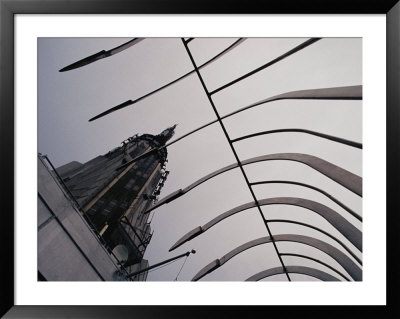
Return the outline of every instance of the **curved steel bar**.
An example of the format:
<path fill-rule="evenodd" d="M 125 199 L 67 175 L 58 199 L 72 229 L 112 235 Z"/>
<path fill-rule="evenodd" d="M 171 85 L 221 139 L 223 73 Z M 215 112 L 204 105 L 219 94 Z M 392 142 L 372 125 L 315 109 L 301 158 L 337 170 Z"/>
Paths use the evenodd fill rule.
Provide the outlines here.
<path fill-rule="evenodd" d="M 130 105 L 134 104 L 166 88 L 189 76 L 190 75 L 195 73 L 195 70 L 193 70 L 188 72 L 176 79 L 166 84 L 161 87 L 146 94 L 134 100 L 129 100 L 121 104 L 111 108 L 95 116 L 89 120 L 89 122 L 95 120 L 108 114 L 123 108 Z M 209 60 L 200 65 L 199 68 L 200 69 L 218 59 L 227 53 L 247 39 L 245 38 L 240 38 L 237 40 L 228 47 L 218 54 Z"/>
<path fill-rule="evenodd" d="M 357 148 L 362 149 L 362 144 L 360 143 L 348 140 L 334 136 L 329 135 L 318 132 L 313 131 L 304 129 L 292 128 L 288 128 L 290 129 L 279 129 L 260 132 L 240 137 L 232 140 L 232 143 L 257 136 L 278 133 L 295 132 L 304 133 L 316 136 L 346 145 Z"/>
<path fill-rule="evenodd" d="M 318 279 L 322 281 L 340 281 L 339 279 L 323 271 L 314 268 L 302 266 L 286 266 L 287 273 L 294 273 L 307 275 Z M 275 267 L 259 272 L 244 281 L 258 281 L 267 277 L 285 273 L 284 267 Z"/>
<path fill-rule="evenodd" d="M 122 51 L 140 42 L 141 41 L 145 39 L 143 38 L 135 38 L 131 40 L 110 50 L 103 50 L 97 53 L 90 56 L 84 58 L 65 67 L 59 70 L 59 72 L 63 72 L 82 67 L 97 61 L 98 60 L 109 57 Z"/>
<path fill-rule="evenodd" d="M 355 100 L 362 99 L 362 86 L 348 86 L 344 87 L 340 87 L 294 91 L 289 92 L 271 97 L 242 108 L 221 117 L 222 120 L 241 112 L 264 103 L 270 102 L 283 99 L 319 99 L 330 100 L 328 99 L 337 100 Z M 197 128 L 172 141 L 161 148 L 150 150 L 152 151 L 159 150 L 171 145 L 184 138 L 200 130 L 218 122 L 218 118 Z M 144 98 L 154 93 L 175 82 L 171 82 L 165 86 L 158 89 L 130 103 L 130 100 L 95 117 L 89 120 L 90 121 L 114 111 L 118 109 L 121 105 L 124 107 L 133 103 L 135 103 Z M 118 169 L 122 168 L 137 160 L 136 158 L 120 166 Z M 195 72 L 194 69 L 191 73 Z M 181 80 L 179 79 L 175 80 L 176 81 Z"/>
<path fill-rule="evenodd" d="M 325 219 L 342 234 L 356 247 L 362 252 L 362 234 L 360 231 L 334 210 L 318 202 L 301 198 L 289 197 L 277 197 L 275 198 L 270 198 L 259 200 L 258 203 L 260 206 L 277 204 L 281 204 L 297 206 L 305 208 L 317 213 Z M 169 251 L 172 251 L 186 242 L 194 238 L 203 233 L 221 221 L 233 215 L 246 209 L 252 208 L 258 205 L 254 202 L 250 202 L 236 207 L 219 215 L 204 225 L 196 228 L 186 234 L 171 247 Z M 328 234 L 328 235 L 339 243 L 359 261 L 347 247 L 333 236 Z M 307 224 L 302 224 L 310 227 L 314 227 Z M 319 231 L 327 233 L 315 227 Z M 287 220 L 278 220 L 282 222 Z"/>
<path fill-rule="evenodd" d="M 210 96 L 236 83 L 250 76 L 255 74 L 260 71 L 280 61 L 301 50 L 318 41 L 322 39 L 320 38 L 311 38 L 298 45 L 297 46 L 281 55 L 267 63 L 249 72 L 230 82 L 216 89 L 209 93 L 211 95 Z"/>
<path fill-rule="evenodd" d="M 299 162 L 304 164 L 318 171 L 341 185 L 351 191 L 360 196 L 362 196 L 362 179 L 361 177 L 333 164 L 318 157 L 306 154 L 296 153 L 281 153 L 279 154 L 273 154 L 256 157 L 246 160 L 242 161 L 242 165 L 252 164 L 256 162 L 272 160 L 287 160 Z"/>
<path fill-rule="evenodd" d="M 284 223 L 288 223 L 295 224 L 310 228 L 315 230 L 329 237 L 335 241 L 341 246 L 357 261 L 359 265 L 362 265 L 362 261 L 351 251 L 351 249 L 347 247 L 344 243 L 334 236 L 327 232 L 315 226 L 305 223 L 292 220 L 282 219 L 271 219 L 266 221 L 269 223 L 277 222 Z"/>
<path fill-rule="evenodd" d="M 362 178 L 342 168 L 320 158 L 306 154 L 296 153 L 281 153 L 277 154 L 265 155 L 248 159 L 241 162 L 242 165 L 246 165 L 258 162 L 273 160 L 286 160 L 299 162 L 309 166 L 360 196 L 362 196 Z M 159 207 L 179 197 L 208 180 L 218 175 L 238 167 L 238 163 L 234 163 L 211 173 L 205 176 L 183 189 L 180 189 L 170 194 L 162 199 L 156 204 L 142 214 L 146 214 Z"/>
<path fill-rule="evenodd" d="M 357 85 L 353 86 L 335 87 L 329 88 L 313 89 L 293 91 L 281 94 L 265 99 L 256 102 L 232 112 L 220 118 L 223 119 L 231 116 L 251 108 L 270 102 L 279 100 L 290 99 L 305 99 L 328 100 L 362 100 L 362 85 Z"/>
<path fill-rule="evenodd" d="M 355 281 L 362 281 L 362 271 L 351 259 L 338 249 L 331 245 L 325 242 L 312 237 L 292 234 L 280 234 L 282 235 L 277 235 L 273 238 L 275 242 L 281 241 L 298 242 L 318 249 L 324 252 L 337 261 Z M 266 236 L 248 242 L 234 249 L 219 259 L 214 260 L 203 268 L 193 277 L 192 281 L 196 281 L 218 268 L 238 254 L 250 248 L 263 244 L 273 242 L 270 236 Z"/>
<path fill-rule="evenodd" d="M 281 253 L 280 255 L 284 257 L 285 256 L 292 257 L 296 257 L 308 259 L 316 262 L 330 269 L 335 272 L 342 277 L 347 281 L 350 281 L 350 279 L 341 272 L 333 267 L 318 259 L 308 256 L 299 254 L 289 253 Z"/>
<path fill-rule="evenodd" d="M 317 187 L 307 184 L 299 182 L 283 180 L 273 180 L 269 181 L 265 181 L 257 182 L 250 183 L 251 186 L 255 185 L 268 184 L 273 184 L 277 183 L 290 184 L 306 187 L 314 190 L 324 195 L 340 206 L 354 217 L 360 221 L 362 222 L 362 217 L 331 195 L 323 190 Z"/>

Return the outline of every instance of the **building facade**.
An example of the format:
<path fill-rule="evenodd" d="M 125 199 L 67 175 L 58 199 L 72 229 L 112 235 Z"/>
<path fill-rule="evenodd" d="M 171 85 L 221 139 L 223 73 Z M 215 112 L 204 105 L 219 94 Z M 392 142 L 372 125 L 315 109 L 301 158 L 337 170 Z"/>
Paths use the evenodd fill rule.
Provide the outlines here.
<path fill-rule="evenodd" d="M 79 265 L 74 265 L 74 260 L 68 256 L 68 249 L 63 248 L 65 243 L 57 245 L 54 239 L 65 236 L 65 227 L 69 233 L 75 233 L 77 228 L 81 230 L 73 239 L 72 244 L 78 251 L 89 247 L 85 259 L 94 252 L 106 252 L 112 264 L 112 274 L 108 276 L 100 276 L 100 280 L 124 280 L 124 275 L 147 267 L 148 263 L 143 256 L 152 236 L 149 220 L 149 214 L 141 214 L 155 203 L 169 173 L 166 169 L 167 153 L 165 144 L 174 134 L 175 125 L 156 135 L 145 134 L 132 136 L 122 142 L 122 145 L 83 164 L 75 161 L 54 169 L 49 162 L 45 164 L 45 159 L 39 156 L 39 225 L 38 258 L 39 277 L 43 280 L 84 280 L 85 276 L 80 274 Z M 53 201 L 55 192 L 62 192 L 67 201 L 71 205 L 68 220 L 57 218 L 58 214 L 65 215 L 66 203 L 62 204 Z M 58 275 L 53 276 L 54 268 L 49 265 L 66 258 L 65 266 L 59 262 L 54 267 L 69 268 L 64 271 L 56 270 Z M 58 223 L 59 237 L 51 232 L 50 223 Z M 148 274 L 144 273 L 130 280 L 145 280 Z M 96 264 L 100 261 L 90 261 L 94 268 L 102 266 Z M 65 225 L 60 224 L 63 220 L 68 221 Z M 68 276 L 61 275 L 67 273 L 71 274 Z M 77 266 L 76 272 L 72 271 Z"/>

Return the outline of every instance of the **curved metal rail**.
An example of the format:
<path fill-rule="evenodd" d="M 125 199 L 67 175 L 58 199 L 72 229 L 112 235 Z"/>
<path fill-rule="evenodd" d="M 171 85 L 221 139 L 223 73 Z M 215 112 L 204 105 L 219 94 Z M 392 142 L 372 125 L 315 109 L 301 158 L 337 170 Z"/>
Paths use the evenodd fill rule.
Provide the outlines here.
<path fill-rule="evenodd" d="M 277 184 L 275 183 L 289 184 L 301 186 L 312 189 L 324 195 L 331 200 L 337 204 L 352 215 L 354 217 L 360 221 L 362 222 L 362 217 L 331 195 L 325 191 L 317 187 L 307 184 L 299 182 L 283 180 L 272 180 L 270 181 L 263 181 L 250 183 L 251 186 L 257 185 L 268 184 Z"/>
<path fill-rule="evenodd" d="M 330 269 L 335 272 L 342 277 L 347 281 L 350 281 L 350 279 L 341 272 L 335 268 L 318 259 L 308 256 L 299 254 L 289 253 L 281 253 L 280 255 L 283 257 L 287 256 L 290 257 L 296 257 L 308 259 L 318 263 Z"/>
<path fill-rule="evenodd" d="M 250 76 L 255 74 L 260 71 L 280 61 L 301 50 L 318 41 L 322 39 L 320 38 L 311 38 L 300 44 L 269 62 L 255 69 L 224 85 L 216 89 L 209 93 L 210 96 L 236 83 Z"/>
<path fill-rule="evenodd" d="M 266 222 L 271 223 L 277 222 L 280 223 L 289 223 L 298 225 L 313 229 L 329 237 L 338 243 L 343 248 L 356 260 L 358 264 L 362 266 L 362 261 L 352 252 L 350 248 L 345 245 L 344 243 L 334 236 L 327 232 L 315 226 L 305 223 L 292 220 L 282 219 L 270 219 Z"/>
<path fill-rule="evenodd" d="M 339 279 L 325 272 L 311 267 L 299 266 L 286 266 L 287 273 L 294 273 L 307 275 L 318 279 L 322 281 L 340 281 Z M 244 281 L 258 281 L 267 277 L 285 273 L 283 267 L 274 267 L 276 268 L 271 268 L 260 272 L 252 276 Z"/>
<path fill-rule="evenodd" d="M 135 38 L 131 40 L 110 50 L 103 50 L 97 53 L 90 56 L 84 58 L 65 67 L 59 70 L 59 72 L 63 72 L 82 67 L 97 61 L 98 60 L 109 57 L 129 48 L 130 47 L 138 43 L 143 40 L 145 39 L 143 38 Z"/>
<path fill-rule="evenodd" d="M 313 89 L 293 91 L 281 94 L 265 99 L 259 101 L 251 104 L 245 107 L 241 108 L 226 115 L 220 118 L 223 119 L 259 105 L 274 101 L 288 99 L 300 99 L 331 100 L 362 100 L 362 85 L 357 85 L 353 86 L 335 87 L 329 88 Z"/>
<path fill-rule="evenodd" d="M 362 271 L 351 259 L 338 249 L 325 242 L 312 237 L 292 234 L 280 234 L 282 235 L 277 235 L 273 238 L 275 242 L 281 241 L 298 242 L 318 249 L 324 252 L 338 262 L 355 281 L 362 281 Z M 248 242 L 234 249 L 219 259 L 214 260 L 203 268 L 193 277 L 192 281 L 197 281 L 221 266 L 238 254 L 250 248 L 263 244 L 272 242 L 271 236 L 266 236 Z"/>
<path fill-rule="evenodd" d="M 271 198 L 263 199 L 258 201 L 260 206 L 279 204 L 298 206 L 312 211 L 318 214 L 326 220 L 350 241 L 358 249 L 362 252 L 362 233 L 354 226 L 334 210 L 318 202 L 301 198 L 291 197 L 277 197 L 275 198 Z M 212 227 L 223 220 L 235 214 L 247 209 L 256 207 L 258 205 L 254 202 L 250 202 L 236 207 L 219 215 L 207 223 L 192 230 L 186 234 L 171 247 L 169 251 L 173 250 L 190 240 L 205 232 Z M 278 220 L 281 222 L 286 220 Z M 336 238 L 335 240 L 341 243 Z M 268 219 L 267 222 L 271 222 Z M 345 247 L 343 243 L 341 245 Z"/>
<path fill-rule="evenodd" d="M 279 153 L 277 154 L 273 154 L 265 155 L 248 159 L 241 162 L 242 165 L 246 165 L 258 162 L 274 160 L 286 160 L 300 162 L 316 170 L 353 192 L 362 197 L 362 178 L 342 168 L 320 158 L 311 155 L 298 153 Z M 238 167 L 239 163 L 234 163 L 211 173 L 205 176 L 183 189 L 180 189 L 168 195 L 162 199 L 156 204 L 143 213 L 146 214 L 159 207 L 181 196 L 208 180 L 218 175 Z"/>
<path fill-rule="evenodd" d="M 360 143 L 341 138 L 334 136 L 314 131 L 303 129 L 293 128 L 289 128 L 287 129 L 279 129 L 260 132 L 255 133 L 240 137 L 232 140 L 232 143 L 258 136 L 271 134 L 278 133 L 295 132 L 308 134 L 320 137 L 329 140 L 357 148 L 362 149 L 362 144 Z"/>

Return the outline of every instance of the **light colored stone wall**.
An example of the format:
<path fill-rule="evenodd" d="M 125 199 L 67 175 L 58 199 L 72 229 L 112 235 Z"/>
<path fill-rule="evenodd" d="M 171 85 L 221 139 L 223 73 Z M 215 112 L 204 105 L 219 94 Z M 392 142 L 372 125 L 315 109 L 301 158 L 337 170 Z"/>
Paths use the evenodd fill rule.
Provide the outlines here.
<path fill-rule="evenodd" d="M 113 275 L 118 269 L 112 258 L 101 244 L 98 239 L 88 226 L 85 221 L 49 170 L 39 156 L 38 165 L 38 191 L 39 195 L 38 204 L 38 269 L 45 278 L 50 281 L 97 281 L 103 279 L 107 281 L 113 280 Z"/>

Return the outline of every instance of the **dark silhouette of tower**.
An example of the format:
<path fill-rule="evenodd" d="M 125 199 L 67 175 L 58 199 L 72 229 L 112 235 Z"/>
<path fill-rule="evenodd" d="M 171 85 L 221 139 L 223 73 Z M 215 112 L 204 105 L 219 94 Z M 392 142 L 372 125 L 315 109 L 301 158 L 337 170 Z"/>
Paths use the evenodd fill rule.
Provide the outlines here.
<path fill-rule="evenodd" d="M 148 222 L 149 214 L 140 214 L 149 208 L 157 198 L 169 173 L 166 169 L 167 151 L 164 145 L 174 134 L 175 125 L 156 135 L 146 134 L 133 136 L 123 141 L 122 145 L 110 151 L 104 155 L 98 156 L 83 164 L 76 162 L 72 162 L 57 168 L 57 172 L 81 208 L 81 212 L 88 223 L 105 241 L 107 249 L 115 253 L 124 267 L 129 271 L 136 270 L 142 261 L 145 250 L 151 239 L 152 233 Z M 148 154 L 137 160 L 134 159 L 148 152 Z"/>

